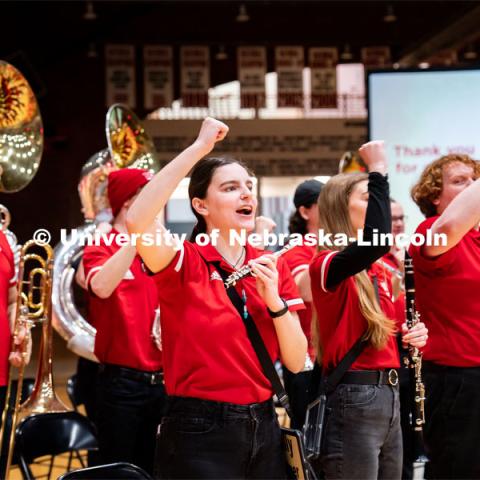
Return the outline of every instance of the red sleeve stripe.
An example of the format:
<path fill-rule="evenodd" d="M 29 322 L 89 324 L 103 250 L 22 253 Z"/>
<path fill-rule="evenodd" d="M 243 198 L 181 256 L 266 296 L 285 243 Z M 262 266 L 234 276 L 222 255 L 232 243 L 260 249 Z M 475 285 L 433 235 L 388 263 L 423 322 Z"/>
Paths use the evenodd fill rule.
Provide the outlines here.
<path fill-rule="evenodd" d="M 337 252 L 331 252 L 327 255 L 326 255 L 323 261 L 321 268 L 321 287 L 324 292 L 328 293 L 328 291 L 326 288 L 326 280 L 325 276 L 329 259 Z"/>
<path fill-rule="evenodd" d="M 296 298 L 294 299 L 286 300 L 286 302 L 287 306 L 302 305 L 304 304 L 303 300 L 300 298 Z"/>
<path fill-rule="evenodd" d="M 101 269 L 103 265 L 99 266 L 97 266 L 92 268 L 89 272 L 86 278 L 85 283 L 87 287 L 88 288 L 93 275 Z"/>
<path fill-rule="evenodd" d="M 184 257 L 184 252 L 185 254 L 183 243 L 182 246 L 180 250 L 180 253 L 179 258 L 174 268 L 175 272 L 179 272 L 182 266 Z"/>
<path fill-rule="evenodd" d="M 305 270 L 308 270 L 309 266 L 308 264 L 302 264 L 292 269 L 291 273 L 293 277 L 297 276 L 300 273 Z"/>

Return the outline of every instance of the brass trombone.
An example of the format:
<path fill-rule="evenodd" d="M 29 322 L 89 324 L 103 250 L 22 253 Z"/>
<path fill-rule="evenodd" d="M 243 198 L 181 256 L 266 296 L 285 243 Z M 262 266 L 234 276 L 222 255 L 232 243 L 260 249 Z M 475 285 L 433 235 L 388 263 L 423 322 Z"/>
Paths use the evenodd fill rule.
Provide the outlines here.
<path fill-rule="evenodd" d="M 53 251 L 49 244 L 40 244 L 31 239 L 22 247 L 19 270 L 19 290 L 17 304 L 15 325 L 13 330 L 11 351 L 19 351 L 24 360 L 18 369 L 16 394 L 11 416 L 11 430 L 7 432 L 7 423 L 13 379 L 13 371 L 14 367 L 10 366 L 9 379 L 7 388 L 5 405 L 2 415 L 2 425 L 0 435 L 0 452 L 4 454 L 4 447 L 8 438 L 8 449 L 5 454 L 7 459 L 5 473 L 7 479 L 12 462 L 14 449 L 16 428 L 20 421 L 29 415 L 45 413 L 62 412 L 70 410 L 58 399 L 53 387 L 52 356 L 51 290 L 52 286 Z M 37 324 L 42 324 L 42 337 L 40 345 L 39 360 L 34 388 L 32 393 L 24 403 L 20 405 L 25 366 L 25 362 L 28 355 L 28 344 L 31 337 L 31 329 Z M 14 338 L 19 335 L 22 328 L 25 333 L 24 341 L 19 345 L 15 344 Z"/>

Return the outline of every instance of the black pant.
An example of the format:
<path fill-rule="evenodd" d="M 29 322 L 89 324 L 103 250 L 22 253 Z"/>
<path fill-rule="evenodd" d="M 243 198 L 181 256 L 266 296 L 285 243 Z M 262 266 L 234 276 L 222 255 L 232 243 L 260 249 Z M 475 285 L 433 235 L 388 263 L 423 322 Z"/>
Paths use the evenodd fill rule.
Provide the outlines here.
<path fill-rule="evenodd" d="M 339 384 L 333 393 L 328 396 L 321 456 L 319 462 L 315 465 L 318 475 L 322 470 L 326 479 L 355 479 L 370 480 L 379 479 L 400 480 L 402 464 L 402 443 L 400 423 L 400 410 L 398 388 L 387 385 L 359 385 Z"/>
<path fill-rule="evenodd" d="M 82 357 L 79 357 L 77 365 L 77 387 L 84 404 L 87 416 L 91 421 L 96 422 L 96 415 L 97 379 L 99 364 L 96 362 L 91 361 Z"/>
<path fill-rule="evenodd" d="M 480 457 L 479 453 L 480 437 L 480 367 L 472 368 L 446 367 L 424 362 L 423 374 L 426 391 L 426 402 L 425 406 L 426 422 L 424 429 L 424 435 L 427 453 L 430 460 L 426 467 L 426 479 L 480 479 Z"/>
<path fill-rule="evenodd" d="M 123 461 L 132 463 L 152 474 L 153 467 L 156 433 L 164 412 L 166 395 L 163 383 L 151 384 L 146 381 L 136 380 L 117 372 L 112 372 L 107 369 L 98 374 L 97 418 L 96 422 L 98 431 L 99 443 L 99 460 L 101 464 Z"/>
<path fill-rule="evenodd" d="M 160 479 L 284 479 L 286 470 L 284 455 L 281 442 L 281 434 L 272 400 L 257 404 L 243 405 L 209 401 L 193 398 L 171 397 L 169 401 L 168 413 L 162 421 L 157 443 L 156 472 Z"/>

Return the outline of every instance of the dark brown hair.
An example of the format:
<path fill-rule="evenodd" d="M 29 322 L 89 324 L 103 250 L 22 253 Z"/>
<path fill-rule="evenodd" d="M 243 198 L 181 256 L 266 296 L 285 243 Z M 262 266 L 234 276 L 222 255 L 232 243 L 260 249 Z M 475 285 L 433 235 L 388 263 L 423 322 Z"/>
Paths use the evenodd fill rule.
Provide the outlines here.
<path fill-rule="evenodd" d="M 201 233 L 206 233 L 206 223 L 204 218 L 193 208 L 192 203 L 193 198 L 198 198 L 203 199 L 206 197 L 208 188 L 215 172 L 220 167 L 232 164 L 237 164 L 243 167 L 250 175 L 254 175 L 243 162 L 231 157 L 224 156 L 226 157 L 211 157 L 205 158 L 198 162 L 192 170 L 188 191 L 189 195 L 191 209 L 197 220 L 197 222 L 192 231 L 190 240 L 194 241 L 197 235 Z"/>

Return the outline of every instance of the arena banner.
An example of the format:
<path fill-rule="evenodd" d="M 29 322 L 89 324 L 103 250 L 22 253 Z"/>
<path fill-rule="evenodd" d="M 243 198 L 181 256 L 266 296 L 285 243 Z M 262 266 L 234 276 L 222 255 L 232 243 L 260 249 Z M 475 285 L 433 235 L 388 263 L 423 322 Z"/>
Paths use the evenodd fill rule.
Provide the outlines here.
<path fill-rule="evenodd" d="M 246 162 L 258 176 L 303 176 L 330 175 L 338 173 L 339 161 L 346 151 L 358 149 L 360 145 L 366 141 L 367 131 L 365 119 L 271 119 L 240 120 L 226 120 L 230 130 L 226 138 L 215 146 L 214 155 L 230 155 Z M 147 131 L 153 139 L 159 158 L 163 166 L 194 141 L 201 125 L 201 120 L 146 120 L 144 124 Z"/>
<path fill-rule="evenodd" d="M 171 106 L 173 99 L 173 50 L 171 46 L 157 45 L 145 45 L 143 49 L 144 87 L 144 108 L 148 110 Z"/>
<path fill-rule="evenodd" d="M 265 108 L 266 104 L 265 99 L 265 76 L 267 72 L 267 68 L 266 47 L 258 46 L 243 46 L 237 48 L 237 58 L 238 78 L 240 82 L 241 108 Z"/>
<path fill-rule="evenodd" d="M 304 50 L 302 46 L 279 46 L 275 48 L 275 67 L 277 74 L 277 82 L 278 107 L 292 107 L 303 108 L 304 104 L 303 97 L 303 79 L 304 57 Z"/>
<path fill-rule="evenodd" d="M 337 108 L 337 90 L 336 67 L 338 60 L 338 49 L 334 47 L 314 47 L 309 49 L 308 55 L 308 59 L 311 75 L 311 108 Z"/>
<path fill-rule="evenodd" d="M 122 103 L 131 108 L 136 108 L 136 92 L 135 69 L 135 47 L 132 45 L 108 44 L 105 47 L 106 88 L 106 106 L 108 107 L 115 103 Z"/>
<path fill-rule="evenodd" d="M 180 52 L 181 86 L 182 107 L 208 107 L 208 90 L 210 86 L 210 57 L 209 46 L 185 46 L 181 47 Z"/>
<path fill-rule="evenodd" d="M 366 68 L 380 68 L 384 67 L 386 68 L 391 66 L 391 52 L 389 46 L 373 46 L 369 47 L 365 47 L 361 49 L 361 58 L 362 62 Z"/>

